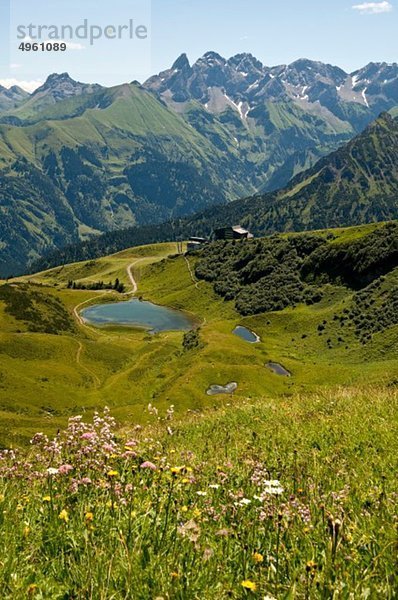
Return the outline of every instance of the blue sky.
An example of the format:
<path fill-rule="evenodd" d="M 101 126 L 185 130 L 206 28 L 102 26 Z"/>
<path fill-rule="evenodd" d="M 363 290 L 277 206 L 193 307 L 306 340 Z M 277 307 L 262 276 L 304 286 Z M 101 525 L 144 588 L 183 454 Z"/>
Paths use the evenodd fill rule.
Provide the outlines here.
<path fill-rule="evenodd" d="M 398 61 L 397 35 L 398 17 L 398 0 L 377 0 L 370 2 L 358 0 L 213 0 L 36 0 L 0 0 L 0 84 L 22 83 L 32 88 L 44 80 L 49 73 L 67 71 L 76 79 L 111 85 L 136 79 L 142 81 L 152 74 L 169 67 L 178 55 L 185 51 L 193 62 L 207 50 L 214 50 L 227 57 L 240 52 L 251 52 L 267 65 L 287 63 L 301 57 L 329 62 L 351 71 L 371 61 Z M 17 26 L 32 24 L 77 26 L 87 18 L 89 25 L 118 27 L 134 20 L 132 31 L 139 25 L 148 27 L 147 39 L 99 39 L 92 46 L 89 40 L 75 39 L 70 41 L 66 53 L 31 53 L 18 51 Z M 8 27 L 7 6 L 11 8 Z M 41 40 L 49 39 L 43 34 Z"/>

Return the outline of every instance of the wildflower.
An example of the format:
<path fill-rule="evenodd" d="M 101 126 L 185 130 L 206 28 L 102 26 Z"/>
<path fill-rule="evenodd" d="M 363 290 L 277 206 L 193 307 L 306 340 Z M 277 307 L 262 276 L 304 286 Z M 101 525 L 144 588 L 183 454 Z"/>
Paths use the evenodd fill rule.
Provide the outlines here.
<path fill-rule="evenodd" d="M 218 531 L 217 531 L 215 535 L 219 537 L 229 537 L 230 533 L 231 532 L 227 529 L 222 529 Z"/>
<path fill-rule="evenodd" d="M 4 502 L 5 498 L 6 497 L 2 494 L 0 494 L 0 503 Z"/>
<path fill-rule="evenodd" d="M 181 512 L 185 513 L 188 512 L 188 507 L 184 505 L 184 506 L 181 507 Z"/>
<path fill-rule="evenodd" d="M 313 561 L 309 561 L 308 563 L 307 561 L 306 570 L 308 572 L 314 572 L 317 568 L 317 564 Z"/>
<path fill-rule="evenodd" d="M 94 516 L 92 512 L 88 512 L 85 514 L 85 518 L 86 522 L 92 522 L 94 520 Z"/>
<path fill-rule="evenodd" d="M 78 481 L 79 485 L 84 485 L 86 486 L 92 484 L 92 482 L 91 478 L 87 477 L 85 477 Z"/>
<path fill-rule="evenodd" d="M 49 476 L 53 476 L 58 475 L 59 471 L 57 468 L 55 468 L 51 467 L 47 469 L 47 472 Z"/>
<path fill-rule="evenodd" d="M 150 461 L 146 461 L 140 465 L 141 469 L 148 469 L 154 471 L 156 471 L 157 470 L 157 466 L 151 462 Z"/>
<path fill-rule="evenodd" d="M 220 488 L 220 485 L 218 484 L 211 484 L 210 483 L 209 488 L 212 489 L 216 490 Z"/>
<path fill-rule="evenodd" d="M 60 512 L 59 517 L 59 519 L 65 522 L 68 522 L 69 518 L 68 512 L 64 509 Z"/>
<path fill-rule="evenodd" d="M 263 554 L 256 552 L 253 554 L 253 558 L 254 562 L 258 563 L 262 563 L 264 560 Z"/>
<path fill-rule="evenodd" d="M 264 493 L 270 495 L 279 495 L 283 494 L 284 490 L 284 488 L 283 488 L 278 480 L 267 480 L 263 482 L 264 488 Z"/>
<path fill-rule="evenodd" d="M 185 471 L 185 467 L 183 466 L 179 467 L 172 467 L 170 470 L 170 471 L 173 475 L 177 475 L 183 473 L 181 472 Z"/>
<path fill-rule="evenodd" d="M 47 495 L 48 496 L 44 496 L 42 499 L 43 502 L 51 502 L 51 497 Z"/>
<path fill-rule="evenodd" d="M 245 580 L 241 582 L 242 587 L 247 590 L 253 591 L 254 593 L 257 589 L 257 587 L 256 583 L 249 580 Z"/>
<path fill-rule="evenodd" d="M 36 584 L 30 584 L 27 589 L 27 593 L 29 597 L 32 597 L 35 593 L 38 587 Z"/>
<path fill-rule="evenodd" d="M 173 579 L 177 579 L 179 578 L 179 574 L 176 572 L 172 572 L 171 574 L 171 578 Z"/>
<path fill-rule="evenodd" d="M 73 470 L 73 466 L 69 464 L 63 464 L 65 465 L 61 465 L 58 470 L 59 474 L 64 475 L 66 475 Z"/>
<path fill-rule="evenodd" d="M 201 491 L 197 491 L 196 494 L 201 497 L 205 497 L 207 496 L 207 492 Z"/>
<path fill-rule="evenodd" d="M 130 449 L 137 446 L 138 444 L 137 440 L 130 440 L 126 442 L 125 447 Z"/>
<path fill-rule="evenodd" d="M 119 476 L 119 475 L 118 471 L 114 470 L 112 470 L 107 473 L 107 474 L 109 478 L 115 478 Z"/>
<path fill-rule="evenodd" d="M 240 506 L 247 506 L 251 504 L 251 500 L 246 498 L 244 498 L 240 500 L 239 503 Z"/>

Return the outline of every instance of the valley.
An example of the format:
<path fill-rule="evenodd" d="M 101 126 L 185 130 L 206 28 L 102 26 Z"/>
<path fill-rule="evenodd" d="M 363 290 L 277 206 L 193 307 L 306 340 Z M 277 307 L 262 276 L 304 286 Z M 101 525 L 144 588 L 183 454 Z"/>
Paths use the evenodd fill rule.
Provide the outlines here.
<path fill-rule="evenodd" d="M 1 329 L 0 334 L 0 440 L 3 445 L 24 445 L 37 430 L 53 433 L 75 414 L 91 415 L 94 410 L 108 405 L 119 424 L 146 423 L 148 419 L 147 405 L 151 404 L 163 413 L 173 404 L 178 415 L 206 411 L 227 404 L 238 406 L 247 400 L 266 397 L 286 400 L 294 395 L 344 387 L 363 388 L 379 384 L 394 388 L 398 369 L 398 327 L 391 316 L 374 329 L 370 338 L 361 335 L 355 312 L 359 306 L 364 318 L 372 319 L 372 310 L 382 306 L 383 313 L 394 315 L 397 298 L 396 227 L 381 224 L 318 233 L 327 248 L 345 248 L 363 241 L 365 255 L 371 258 L 372 236 L 379 236 L 391 250 L 389 266 L 382 276 L 375 270 L 369 287 L 363 286 L 364 293 L 349 287 L 346 282 L 318 277 L 314 261 L 310 270 L 315 278 L 310 284 L 322 293 L 314 303 L 307 304 L 299 298 L 283 308 L 271 307 L 245 316 L 239 312 L 239 301 L 227 300 L 215 290 L 213 283 L 202 278 L 200 264 L 207 260 L 206 253 L 218 262 L 218 244 L 210 246 L 201 254 L 178 255 L 176 244 L 169 243 L 134 248 L 103 258 L 67 265 L 10 281 L 0 286 Z M 86 283 L 117 279 L 126 285 L 126 300 L 131 300 L 132 291 L 139 298 L 193 315 L 200 325 L 195 336 L 173 331 L 155 333 L 120 326 L 94 327 L 82 320 L 82 310 L 94 304 L 120 301 L 123 297 L 116 292 L 67 289 L 70 280 Z M 276 249 L 281 244 L 298 244 L 283 236 L 273 240 L 254 240 L 234 248 L 250 251 L 251 244 L 267 244 Z M 213 385 L 224 386 L 232 382 L 238 383 L 233 395 L 209 397 L 205 392 Z M 245 327 L 261 340 L 253 344 L 232 334 L 237 326 Z M 282 366 L 292 377 L 279 376 L 268 364 Z M 255 267 L 261 269 L 261 253 L 256 252 Z M 297 234 L 297 238 L 305 240 L 307 235 Z"/>
<path fill-rule="evenodd" d="M 334 208 L 335 198 L 328 198 L 328 207 L 320 209 L 313 197 L 305 198 L 307 206 L 316 203 L 311 213 L 302 208 L 303 198 L 292 192 L 292 202 L 275 202 L 276 191 L 287 187 L 290 181 L 309 169 L 362 133 L 382 112 L 395 111 L 398 104 L 397 86 L 398 68 L 396 64 L 372 63 L 350 74 L 333 65 L 302 59 L 287 65 L 267 67 L 250 54 L 239 54 L 227 59 L 214 52 L 208 52 L 191 65 L 184 54 L 170 68 L 141 84 L 136 81 L 110 87 L 76 81 L 66 73 L 54 73 L 30 95 L 17 87 L 0 89 L 0 276 L 9 277 L 23 273 L 40 257 L 107 232 L 117 232 L 127 228 L 156 227 L 168 221 L 178 222 L 217 206 L 229 213 L 229 202 L 257 194 L 261 199 L 261 214 L 273 230 L 337 227 L 396 218 L 395 190 L 390 180 L 372 190 L 377 199 L 376 206 L 368 208 L 361 192 L 357 201 L 346 189 L 339 190 L 338 207 Z M 354 183 L 358 192 L 366 191 L 366 172 Z M 153 241 L 177 239 L 169 234 Z M 356 177 L 350 172 L 355 165 L 348 165 L 348 177 Z"/>

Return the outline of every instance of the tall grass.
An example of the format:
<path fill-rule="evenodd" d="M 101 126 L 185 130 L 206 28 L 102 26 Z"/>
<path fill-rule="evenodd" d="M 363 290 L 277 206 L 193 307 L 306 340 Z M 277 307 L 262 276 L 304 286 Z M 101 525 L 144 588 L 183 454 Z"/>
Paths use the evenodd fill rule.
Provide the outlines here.
<path fill-rule="evenodd" d="M 103 599 L 150 599 L 295 598 L 299 599 L 338 598 L 395 598 L 398 590 L 397 559 L 397 496 L 396 481 L 398 448 L 397 389 L 342 390 L 315 395 L 244 403 L 239 409 L 225 406 L 212 413 L 194 415 L 182 422 L 174 421 L 172 408 L 166 415 L 157 415 L 156 408 L 149 407 L 155 421 L 151 429 L 132 428 L 126 435 L 117 430 L 108 411 L 86 424 L 78 417 L 71 420 L 67 429 L 52 440 L 37 434 L 29 451 L 10 451 L 0 454 L 0 598 Z"/>

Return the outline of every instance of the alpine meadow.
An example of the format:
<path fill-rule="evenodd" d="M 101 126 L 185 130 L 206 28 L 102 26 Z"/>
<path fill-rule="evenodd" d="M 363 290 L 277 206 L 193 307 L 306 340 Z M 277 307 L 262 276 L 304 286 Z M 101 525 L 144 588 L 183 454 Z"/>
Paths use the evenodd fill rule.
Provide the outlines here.
<path fill-rule="evenodd" d="M 229 59 L 212 50 L 192 62 L 184 51 L 174 62 L 166 57 L 185 40 L 180 24 L 189 15 L 193 22 L 191 49 L 203 26 L 204 1 L 200 18 L 191 1 L 170 1 L 170 16 L 156 8 L 182 37 L 168 40 L 161 71 L 140 81 L 105 86 L 107 61 L 86 62 L 107 43 L 110 63 L 118 46 L 106 39 L 93 48 L 65 42 L 65 54 L 55 57 L 64 72 L 40 75 L 26 73 L 27 53 L 0 78 L 0 598 L 6 600 L 392 600 L 398 597 L 398 64 L 374 61 L 354 70 L 304 58 L 269 67 L 249 52 L 236 51 L 255 41 L 258 22 L 276 39 L 267 23 L 281 8 L 247 6 L 250 29 Z M 293 5 L 286 8 L 279 51 L 286 57 L 294 43 L 314 52 L 315 32 L 324 36 L 323 58 L 330 42 L 323 13 L 301 7 L 313 23 L 314 40 L 308 40 L 301 16 Z M 396 17 L 394 3 L 376 2 L 344 7 L 344 15 L 359 24 L 351 32 L 357 55 L 368 56 L 363 47 L 369 22 L 385 24 Z M 228 52 L 236 36 L 238 5 L 232 1 L 218 34 L 221 48 Z M 116 22 L 120 1 L 111 8 L 97 7 L 99 22 L 104 12 Z M 289 39 L 294 14 L 302 34 L 299 42 Z M 78 74 L 90 69 L 99 83 L 82 83 Z M 219 26 L 221 12 L 209 7 Z M 50 58 L 36 53 L 37 65 Z"/>

